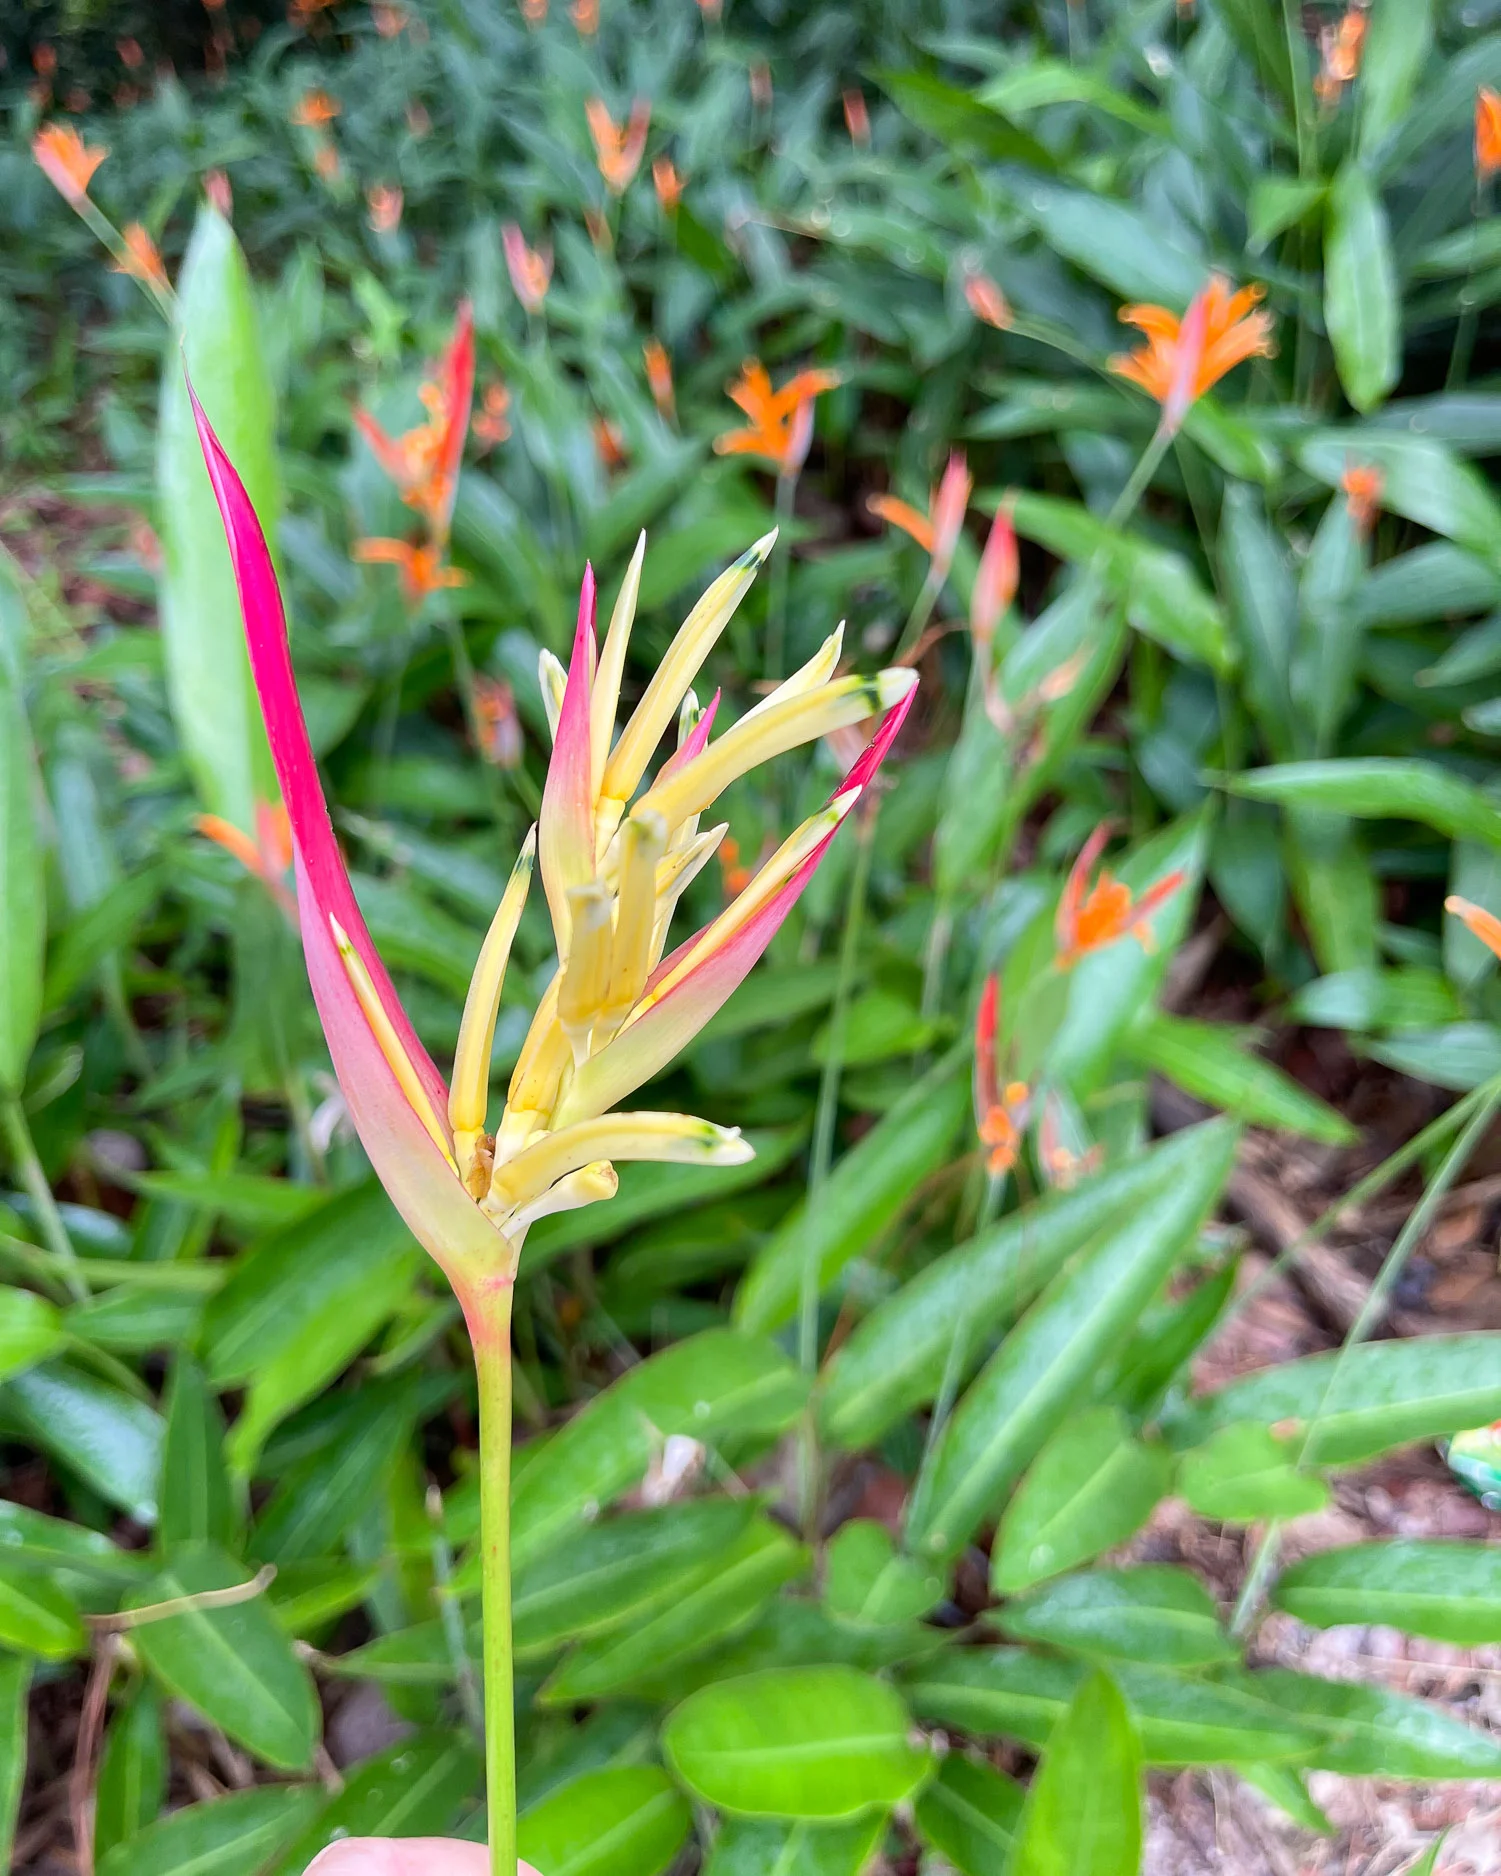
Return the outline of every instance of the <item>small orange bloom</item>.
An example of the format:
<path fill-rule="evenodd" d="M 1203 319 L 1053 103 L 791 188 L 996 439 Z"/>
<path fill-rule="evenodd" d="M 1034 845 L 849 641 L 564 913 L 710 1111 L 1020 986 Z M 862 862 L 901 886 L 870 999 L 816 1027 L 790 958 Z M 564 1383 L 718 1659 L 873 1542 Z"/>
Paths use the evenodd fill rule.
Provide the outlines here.
<path fill-rule="evenodd" d="M 548 0 L 519 0 L 523 19 L 529 26 L 535 27 L 546 21 L 548 10 Z"/>
<path fill-rule="evenodd" d="M 480 752 L 484 760 L 500 768 L 511 770 L 519 765 L 522 755 L 522 733 L 515 706 L 514 693 L 511 684 L 482 674 L 476 677 L 474 701 L 479 733 Z"/>
<path fill-rule="evenodd" d="M 1147 344 L 1132 353 L 1111 357 L 1109 368 L 1139 386 L 1163 406 L 1163 421 L 1175 427 L 1189 406 L 1245 358 L 1273 355 L 1270 313 L 1254 309 L 1264 290 L 1254 284 L 1232 294 L 1225 278 L 1215 273 L 1181 320 L 1164 307 L 1137 304 L 1120 309 L 1120 321 L 1138 327 L 1147 337 Z"/>
<path fill-rule="evenodd" d="M 971 311 L 977 319 L 999 330 L 1008 329 L 1012 323 L 1012 311 L 1002 289 L 991 279 L 981 272 L 967 272 L 964 282 L 964 295 Z"/>
<path fill-rule="evenodd" d="M 983 550 L 972 593 L 970 609 L 970 629 L 976 644 L 986 651 L 991 646 L 998 623 L 1013 602 L 1019 585 L 1019 550 L 1011 515 L 1011 502 L 1009 498 L 997 509 Z"/>
<path fill-rule="evenodd" d="M 649 102 L 639 98 L 633 102 L 627 124 L 621 128 L 616 125 L 603 101 L 592 97 L 586 104 L 586 117 L 596 153 L 599 170 L 611 194 L 618 196 L 624 193 L 637 172 L 643 156 L 650 124 L 651 108 Z"/>
<path fill-rule="evenodd" d="M 93 174 L 109 154 L 106 146 L 87 146 L 77 131 L 69 125 L 49 124 L 42 127 L 33 138 L 32 151 L 35 160 L 53 185 L 71 206 L 79 208 L 86 199 Z"/>
<path fill-rule="evenodd" d="M 203 183 L 205 196 L 209 203 L 227 220 L 232 217 L 233 199 L 231 184 L 227 172 L 221 168 L 216 168 L 204 174 Z"/>
<path fill-rule="evenodd" d="M 596 414 L 592 420 L 592 428 L 596 449 L 601 462 L 607 471 L 614 471 L 624 466 L 628 459 L 623 436 L 618 426 L 602 415 Z"/>
<path fill-rule="evenodd" d="M 727 898 L 737 897 L 750 883 L 753 876 L 752 870 L 741 862 L 741 850 L 733 836 L 725 835 L 716 853 Z"/>
<path fill-rule="evenodd" d="M 940 584 L 948 575 L 974 483 L 962 452 L 951 452 L 942 480 L 932 494 L 926 515 L 905 501 L 884 494 L 867 497 L 867 510 L 909 535 L 931 558 L 931 577 Z"/>
<path fill-rule="evenodd" d="M 599 23 L 599 0 L 573 0 L 570 10 L 570 16 L 579 34 L 585 37 L 591 37 L 597 34 Z"/>
<path fill-rule="evenodd" d="M 429 545 L 416 545 L 389 537 L 361 538 L 353 544 L 354 559 L 363 564 L 391 564 L 399 569 L 405 594 L 410 604 L 417 605 L 431 592 L 466 584 L 468 575 L 443 563 L 440 549 Z"/>
<path fill-rule="evenodd" d="M 319 178 L 330 185 L 337 180 L 341 173 L 341 164 L 337 147 L 330 141 L 324 140 L 319 143 L 314 156 L 314 168 Z"/>
<path fill-rule="evenodd" d="M 1002 1178 L 1015 1165 L 1030 1113 L 1031 1092 L 1025 1081 L 1011 1080 L 1002 1088 L 999 1082 L 996 1047 L 999 1006 L 999 984 L 994 972 L 986 977 L 976 1018 L 973 1081 L 974 1109 L 979 1140 L 987 1149 L 987 1169 L 992 1178 Z"/>
<path fill-rule="evenodd" d="M 697 0 L 701 13 L 708 19 L 717 21 L 721 13 L 722 0 Z"/>
<path fill-rule="evenodd" d="M 467 302 L 461 305 L 453 332 L 434 377 L 423 382 L 418 394 L 428 415 L 425 422 L 393 439 L 366 410 L 355 408 L 354 421 L 381 466 L 399 490 L 403 500 L 425 518 L 433 541 L 441 546 L 447 540 L 464 441 L 468 431 L 473 377 L 472 316 Z"/>
<path fill-rule="evenodd" d="M 1501 957 L 1501 920 L 1488 910 L 1461 897 L 1452 895 L 1445 899 L 1445 909 L 1457 918 L 1497 957 Z"/>
<path fill-rule="evenodd" d="M 215 814 L 201 814 L 195 818 L 195 829 L 234 856 L 249 874 L 262 882 L 295 925 L 297 921 L 296 901 L 285 880 L 294 860 L 289 814 L 283 803 L 255 802 L 255 839 L 247 835 L 241 828 Z"/>
<path fill-rule="evenodd" d="M 485 450 L 489 449 L 507 440 L 512 432 L 508 416 L 510 397 L 509 389 L 502 382 L 494 381 L 487 385 L 483 393 L 480 413 L 473 419 L 472 432 Z"/>
<path fill-rule="evenodd" d="M 312 88 L 305 92 L 294 107 L 290 120 L 294 126 L 312 129 L 324 129 L 340 114 L 341 106 L 327 91 L 320 88 Z"/>
<path fill-rule="evenodd" d="M 369 225 L 374 233 L 384 235 L 395 232 L 401 222 L 404 200 L 403 190 L 396 185 L 375 184 L 366 191 Z"/>
<path fill-rule="evenodd" d="M 1065 1129 L 1062 1105 L 1056 1094 L 1050 1092 L 1045 1098 L 1037 1136 L 1038 1158 L 1045 1182 L 1054 1190 L 1071 1190 L 1081 1178 L 1095 1173 L 1103 1165 L 1104 1153 L 1102 1145 L 1095 1143 L 1079 1151 L 1074 1150 L 1064 1138 Z"/>
<path fill-rule="evenodd" d="M 683 182 L 669 156 L 662 154 L 655 159 L 652 168 L 653 182 L 661 209 L 668 215 L 675 214 L 681 201 Z"/>
<path fill-rule="evenodd" d="M 372 13 L 378 34 L 385 39 L 395 39 L 409 23 L 410 16 L 405 7 L 392 0 L 373 0 Z"/>
<path fill-rule="evenodd" d="M 1104 948 L 1127 934 L 1134 935 L 1148 952 L 1155 941 L 1148 920 L 1184 883 L 1186 875 L 1178 869 L 1151 885 L 1135 900 L 1130 889 L 1102 867 L 1092 889 L 1087 881 L 1109 838 L 1109 824 L 1100 824 L 1088 838 L 1075 861 L 1059 901 L 1055 924 L 1058 966 L 1065 971 L 1085 955 Z"/>
<path fill-rule="evenodd" d="M 124 254 L 112 264 L 112 271 L 126 274 L 157 293 L 170 293 L 170 284 L 157 246 L 144 226 L 138 222 L 131 222 L 123 231 Z"/>
<path fill-rule="evenodd" d="M 1346 498 L 1347 510 L 1357 530 L 1362 534 L 1368 532 L 1380 507 L 1384 483 L 1383 471 L 1373 465 L 1360 465 L 1351 463 L 1341 475 L 1340 486 Z"/>
<path fill-rule="evenodd" d="M 749 424 L 715 438 L 714 449 L 720 454 L 752 454 L 772 460 L 783 475 L 796 472 L 804 462 L 811 437 L 812 406 L 817 396 L 841 383 L 839 373 L 824 369 L 809 369 L 798 373 L 779 389 L 773 390 L 769 375 L 758 361 L 752 358 L 743 364 L 740 377 L 726 388 L 728 397 L 746 414 Z"/>
<path fill-rule="evenodd" d="M 644 343 L 643 354 L 648 382 L 652 397 L 660 415 L 666 420 L 671 421 L 675 411 L 674 388 L 670 359 L 664 346 L 654 337 Z"/>
<path fill-rule="evenodd" d="M 862 92 L 851 87 L 843 92 L 842 101 L 845 124 L 852 142 L 858 146 L 868 148 L 871 141 L 871 128 L 867 105 Z"/>
<path fill-rule="evenodd" d="M 1478 177 L 1482 183 L 1501 170 L 1501 93 L 1489 86 L 1481 86 L 1477 93 L 1475 117 L 1475 163 Z"/>
<path fill-rule="evenodd" d="M 1357 75 L 1367 27 L 1367 14 L 1360 6 L 1350 6 L 1335 27 L 1321 31 L 1321 69 L 1315 81 L 1315 92 L 1320 102 L 1327 105 L 1336 102 L 1342 91 Z"/>
<path fill-rule="evenodd" d="M 37 45 L 32 58 L 33 68 L 40 77 L 49 79 L 56 75 L 58 59 L 55 47 L 47 43 Z"/>
<path fill-rule="evenodd" d="M 519 227 L 513 223 L 507 223 L 502 230 L 503 251 L 512 286 L 526 311 L 534 315 L 540 312 L 551 280 L 553 262 L 551 247 L 534 250 L 528 246 Z"/>

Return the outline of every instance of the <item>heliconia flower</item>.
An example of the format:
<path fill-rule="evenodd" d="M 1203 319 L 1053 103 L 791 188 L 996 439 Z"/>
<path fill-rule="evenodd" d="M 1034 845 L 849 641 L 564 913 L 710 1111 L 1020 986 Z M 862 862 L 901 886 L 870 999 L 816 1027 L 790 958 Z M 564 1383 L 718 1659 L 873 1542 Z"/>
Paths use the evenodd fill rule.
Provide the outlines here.
<path fill-rule="evenodd" d="M 965 273 L 963 290 L 967 304 L 976 318 L 1000 330 L 1009 329 L 1013 319 L 1012 310 L 1002 290 L 997 283 L 982 272 L 969 271 Z"/>
<path fill-rule="evenodd" d="M 1098 1143 L 1087 1145 L 1076 1138 L 1072 1144 L 1066 1136 L 1070 1131 L 1066 1121 L 1063 1104 L 1056 1092 L 1050 1091 L 1044 1098 L 1042 1115 L 1037 1132 L 1037 1157 L 1044 1181 L 1053 1190 L 1070 1191 L 1081 1179 L 1098 1171 L 1104 1163 L 1104 1148 Z"/>
<path fill-rule="evenodd" d="M 599 0 L 573 0 L 570 10 L 570 16 L 578 32 L 584 37 L 592 37 L 597 33 L 599 25 Z"/>
<path fill-rule="evenodd" d="M 293 108 L 290 120 L 294 126 L 312 129 L 324 129 L 340 114 L 341 105 L 323 88 L 312 88 L 304 93 Z"/>
<path fill-rule="evenodd" d="M 842 93 L 843 114 L 847 130 L 852 142 L 861 147 L 868 148 L 871 141 L 871 128 L 867 105 L 862 91 L 850 87 Z"/>
<path fill-rule="evenodd" d="M 108 155 L 107 147 L 86 145 L 80 135 L 71 125 L 46 124 L 34 135 L 31 148 L 34 159 L 52 184 L 71 206 L 78 209 L 86 199 L 93 174 Z"/>
<path fill-rule="evenodd" d="M 373 232 L 383 235 L 393 233 L 400 226 L 404 202 L 404 193 L 400 186 L 377 184 L 371 186 L 366 193 L 369 225 Z"/>
<path fill-rule="evenodd" d="M 550 284 L 553 263 L 551 247 L 535 250 L 528 246 L 519 227 L 509 222 L 502 229 L 502 243 L 507 269 L 513 289 L 527 312 L 534 315 L 540 312 Z"/>
<path fill-rule="evenodd" d="M 727 386 L 727 396 L 748 416 L 749 424 L 715 438 L 714 450 L 722 454 L 746 453 L 764 457 L 775 463 L 782 474 L 794 473 L 805 459 L 811 435 L 812 406 L 817 396 L 841 383 L 839 373 L 825 369 L 808 369 L 798 373 L 779 389 L 773 390 L 770 377 L 758 360 L 750 359 L 742 365 L 740 377 Z"/>
<path fill-rule="evenodd" d="M 481 674 L 475 678 L 474 695 L 475 714 L 478 720 L 480 753 L 487 762 L 506 770 L 516 769 L 522 758 L 522 732 L 516 709 L 513 689 L 510 683 Z"/>
<path fill-rule="evenodd" d="M 292 836 L 286 806 L 259 801 L 255 802 L 255 839 L 221 816 L 201 813 L 194 821 L 196 830 L 231 854 L 247 872 L 264 884 L 295 926 L 298 920 L 297 903 L 286 882 L 293 863 Z"/>
<path fill-rule="evenodd" d="M 373 0 L 372 15 L 378 33 L 382 38 L 393 39 L 401 33 L 409 23 L 410 16 L 404 6 L 396 4 L 394 0 Z"/>
<path fill-rule="evenodd" d="M 1501 959 L 1501 919 L 1483 907 L 1456 895 L 1449 895 L 1444 902 L 1446 911 L 1455 916 L 1497 957 Z"/>
<path fill-rule="evenodd" d="M 1226 278 L 1215 273 L 1180 321 L 1169 309 L 1151 304 L 1122 307 L 1118 318 L 1147 334 L 1147 344 L 1130 353 L 1110 357 L 1109 369 L 1137 384 L 1164 407 L 1164 423 L 1168 420 L 1170 403 L 1178 417 L 1235 366 L 1251 356 L 1273 356 L 1271 314 L 1254 309 L 1264 290 L 1255 284 L 1231 293 Z"/>
<path fill-rule="evenodd" d="M 699 9 L 706 19 L 717 21 L 721 13 L 722 0 L 698 0 Z"/>
<path fill-rule="evenodd" d="M 618 425 L 603 415 L 596 413 L 591 420 L 591 428 L 597 453 L 603 467 L 609 472 L 623 467 L 628 460 L 624 437 Z"/>
<path fill-rule="evenodd" d="M 223 168 L 215 168 L 205 173 L 203 180 L 204 194 L 209 203 L 228 221 L 233 215 L 233 195 L 229 176 Z"/>
<path fill-rule="evenodd" d="M 527 25 L 534 27 L 545 22 L 548 12 L 548 0 L 519 0 L 523 18 Z"/>
<path fill-rule="evenodd" d="M 447 1272 L 472 1323 L 483 1332 L 486 1294 L 513 1282 L 525 1234 L 535 1219 L 612 1195 L 617 1159 L 732 1165 L 751 1156 L 738 1131 L 677 1114 L 617 1111 L 620 1102 L 658 1073 L 723 1005 L 763 953 L 889 748 L 910 703 L 915 674 L 894 670 L 861 680 L 860 710 L 886 712 L 869 748 L 830 805 L 795 831 L 716 920 L 664 958 L 669 919 L 684 884 L 711 856 L 723 828 L 699 833 L 695 817 L 732 780 L 758 761 L 822 734 L 852 708 L 848 679 L 766 704 L 634 798 L 663 733 L 770 548 L 763 540 L 715 581 L 683 626 L 622 732 L 612 734 L 641 572 L 644 536 L 629 566 L 603 646 L 596 646 L 594 574 L 587 569 L 537 829 L 527 839 L 478 957 L 448 1086 L 419 1042 L 362 920 L 333 833 L 295 687 L 282 604 L 265 538 L 243 487 L 195 400 L 195 413 L 241 597 L 252 669 L 290 822 L 303 941 L 310 981 L 349 1114 L 376 1171 L 411 1230 Z M 537 858 L 563 963 L 539 1002 L 494 1133 L 488 1129 L 490 1055 L 508 958 Z"/>
<path fill-rule="evenodd" d="M 667 421 L 671 421 L 675 413 L 674 387 L 670 360 L 666 348 L 654 337 L 644 342 L 643 353 L 649 388 L 659 414 Z"/>
<path fill-rule="evenodd" d="M 1340 487 L 1345 496 L 1347 511 L 1357 531 L 1363 534 L 1369 531 L 1380 508 L 1384 485 L 1384 474 L 1378 466 L 1350 463 L 1340 477 Z"/>
<path fill-rule="evenodd" d="M 940 482 L 932 494 L 926 515 L 909 503 L 884 494 L 866 498 L 869 511 L 909 535 L 931 558 L 930 578 L 939 585 L 948 576 L 974 484 L 963 452 L 951 452 Z"/>
<path fill-rule="evenodd" d="M 482 395 L 480 412 L 474 418 L 470 427 L 484 449 L 489 449 L 507 440 L 512 432 L 509 418 L 510 392 L 503 382 L 493 381 L 486 386 Z"/>
<path fill-rule="evenodd" d="M 1483 84 L 1477 91 L 1475 114 L 1474 148 L 1477 176 L 1482 183 L 1501 170 L 1501 92 Z"/>
<path fill-rule="evenodd" d="M 725 835 L 719 845 L 717 856 L 725 892 L 732 897 L 743 891 L 749 884 L 753 876 L 752 870 L 741 863 L 739 843 L 731 836 Z"/>
<path fill-rule="evenodd" d="M 664 213 L 670 216 L 675 214 L 681 202 L 683 182 L 672 160 L 665 153 L 655 158 L 652 167 L 652 177 L 659 203 Z"/>
<path fill-rule="evenodd" d="M 1058 966 L 1069 970 L 1080 958 L 1108 946 L 1127 934 L 1134 935 L 1145 950 L 1153 950 L 1154 940 L 1149 921 L 1153 913 L 1184 885 L 1186 874 L 1176 869 L 1133 898 L 1131 890 L 1102 867 L 1092 889 L 1088 879 L 1109 838 L 1109 824 L 1100 824 L 1087 839 L 1073 865 L 1059 901 L 1055 923 Z"/>
<path fill-rule="evenodd" d="M 1331 104 L 1337 100 L 1341 92 L 1357 75 L 1367 27 L 1367 14 L 1361 6 L 1350 6 L 1335 27 L 1320 31 L 1321 69 L 1315 80 L 1315 94 L 1323 104 Z"/>
<path fill-rule="evenodd" d="M 999 1010 L 999 982 L 993 971 L 986 978 L 976 1016 L 973 1076 L 973 1096 L 976 1127 L 982 1145 L 987 1149 L 987 1170 L 992 1178 L 1002 1178 L 1015 1164 L 1030 1115 L 1031 1091 L 1026 1083 L 1014 1079 L 1000 1086 L 997 1056 L 997 1037 Z"/>
<path fill-rule="evenodd" d="M 122 234 L 123 250 L 119 259 L 112 263 L 112 271 L 128 275 L 157 294 L 170 294 L 170 283 L 159 251 L 151 236 L 140 222 L 132 222 L 125 227 Z"/>
<path fill-rule="evenodd" d="M 617 126 L 602 99 L 592 98 L 585 103 L 586 116 L 601 176 L 611 194 L 618 196 L 624 193 L 640 167 L 650 126 L 651 108 L 648 101 L 638 98 L 633 102 L 628 121 L 624 126 Z"/>
<path fill-rule="evenodd" d="M 453 332 L 433 378 L 424 381 L 418 394 L 428 415 L 424 423 L 392 439 L 367 411 L 356 407 L 353 419 L 369 447 L 408 505 L 419 511 L 429 526 L 430 544 L 441 548 L 447 541 L 464 445 L 469 426 L 475 364 L 472 311 L 467 301 L 460 303 Z M 384 553 L 363 558 L 396 559 L 395 555 Z"/>
<path fill-rule="evenodd" d="M 365 537 L 354 541 L 352 550 L 354 559 L 363 564 L 389 564 L 398 567 L 405 597 L 415 608 L 431 593 L 464 585 L 469 577 L 465 573 L 445 564 L 441 548 L 428 544 L 416 544 L 388 537 Z"/>
<path fill-rule="evenodd" d="M 992 644 L 997 626 L 1014 601 L 1019 585 L 1019 550 L 1012 518 L 1012 504 L 1009 499 L 1002 502 L 995 514 L 981 557 L 971 597 L 969 620 L 971 632 L 977 646 L 986 652 Z"/>

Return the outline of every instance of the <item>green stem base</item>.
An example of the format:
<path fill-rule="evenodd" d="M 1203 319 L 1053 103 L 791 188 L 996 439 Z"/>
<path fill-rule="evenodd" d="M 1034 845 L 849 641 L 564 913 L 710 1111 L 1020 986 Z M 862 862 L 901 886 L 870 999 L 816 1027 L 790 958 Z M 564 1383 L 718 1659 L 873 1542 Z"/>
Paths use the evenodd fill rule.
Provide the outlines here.
<path fill-rule="evenodd" d="M 491 1876 L 517 1876 L 515 1741 L 511 1607 L 510 1524 L 512 1397 L 510 1332 L 513 1287 L 508 1283 L 487 1291 L 466 1308 L 478 1376 L 480 1436 L 483 1657 L 486 1780 Z"/>

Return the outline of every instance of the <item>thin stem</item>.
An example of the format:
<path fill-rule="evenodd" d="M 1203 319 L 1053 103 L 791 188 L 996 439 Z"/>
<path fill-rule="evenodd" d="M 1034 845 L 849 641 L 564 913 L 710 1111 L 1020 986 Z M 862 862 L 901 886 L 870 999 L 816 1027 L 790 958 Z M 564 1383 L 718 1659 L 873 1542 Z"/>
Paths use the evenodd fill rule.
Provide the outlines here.
<path fill-rule="evenodd" d="M 786 628 L 791 548 L 789 531 L 794 512 L 798 476 L 796 470 L 779 474 L 776 482 L 775 519 L 782 551 L 773 558 L 768 607 L 769 611 L 764 676 L 769 680 L 782 678 L 786 652 Z"/>
<path fill-rule="evenodd" d="M 1473 287 L 1478 232 L 1482 211 L 1482 186 L 1477 175 L 1472 205 L 1472 239 L 1470 253 L 1459 298 L 1460 317 L 1457 323 L 1445 380 L 1445 389 L 1449 391 L 1462 381 L 1469 369 L 1478 319 Z"/>
<path fill-rule="evenodd" d="M 483 1657 L 483 1689 L 487 1801 L 491 1876 L 517 1876 L 516 1791 L 511 1609 L 510 1502 L 512 1399 L 510 1336 L 512 1286 L 507 1282 L 487 1291 L 467 1310 L 478 1378 L 480 1446 Z"/>
<path fill-rule="evenodd" d="M 37 1154 L 21 1101 L 17 1096 L 8 1094 L 0 1098 L 0 1123 L 10 1150 L 14 1168 L 35 1209 L 36 1222 L 62 1276 L 75 1300 L 88 1300 L 89 1290 L 82 1273 L 78 1257 Z"/>
<path fill-rule="evenodd" d="M 899 664 L 920 640 L 928 624 L 940 593 L 942 582 L 934 579 L 931 563 L 893 653 L 892 663 Z"/>
<path fill-rule="evenodd" d="M 1237 1639 L 1243 1638 L 1252 1626 L 1264 1592 L 1276 1564 L 1280 1542 L 1281 1522 L 1273 1519 L 1264 1530 L 1251 1565 L 1242 1585 L 1231 1620 L 1230 1631 Z"/>
<path fill-rule="evenodd" d="M 1134 512 L 1173 439 L 1173 432 L 1160 423 L 1105 518 L 1103 525 L 1109 531 L 1117 531 Z"/>

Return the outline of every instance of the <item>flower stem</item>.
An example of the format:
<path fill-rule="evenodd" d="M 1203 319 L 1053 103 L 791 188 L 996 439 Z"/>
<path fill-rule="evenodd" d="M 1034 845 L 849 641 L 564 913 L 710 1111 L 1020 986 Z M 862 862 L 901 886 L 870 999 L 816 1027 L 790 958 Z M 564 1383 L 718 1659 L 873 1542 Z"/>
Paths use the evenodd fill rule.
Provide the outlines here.
<path fill-rule="evenodd" d="M 781 538 L 781 551 L 772 562 L 764 675 L 766 679 L 780 681 L 785 676 L 786 632 L 791 545 L 789 527 L 794 514 L 798 473 L 793 470 L 778 474 L 775 498 L 775 522 Z"/>
<path fill-rule="evenodd" d="M 491 1876 L 517 1876 L 516 1794 L 511 1609 L 510 1536 L 510 1498 L 512 1399 L 510 1336 L 512 1286 L 507 1283 L 486 1291 L 467 1311 L 474 1351 L 479 1390 L 484 1708 L 488 1824 Z"/>
<path fill-rule="evenodd" d="M 0 1123 L 9 1149 L 14 1169 L 31 1202 L 37 1226 L 59 1272 L 75 1300 L 88 1300 L 89 1290 L 81 1271 L 78 1258 L 36 1150 L 22 1104 L 17 1095 L 0 1095 Z"/>

